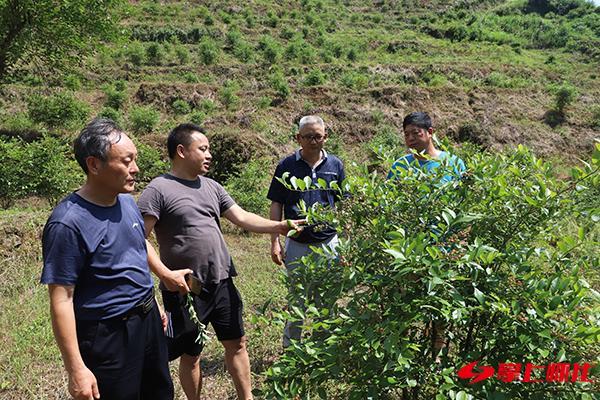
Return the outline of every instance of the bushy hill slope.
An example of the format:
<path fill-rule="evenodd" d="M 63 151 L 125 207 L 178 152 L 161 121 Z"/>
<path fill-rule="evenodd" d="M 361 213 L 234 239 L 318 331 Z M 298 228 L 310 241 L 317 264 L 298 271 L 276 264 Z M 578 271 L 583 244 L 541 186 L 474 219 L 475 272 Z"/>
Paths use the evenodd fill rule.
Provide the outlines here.
<path fill-rule="evenodd" d="M 279 157 L 292 146 L 293 123 L 306 113 L 319 113 L 326 119 L 332 138 L 331 147 L 354 159 L 365 159 L 364 142 L 393 140 L 405 114 L 416 109 L 432 112 L 440 135 L 493 148 L 521 143 L 529 145 L 542 155 L 555 155 L 572 160 L 591 151 L 593 139 L 600 134 L 600 85 L 599 80 L 600 10 L 584 0 L 456 1 L 381 0 L 370 2 L 350 0 L 257 1 L 241 2 L 230 1 L 131 1 L 122 9 L 122 40 L 104 45 L 69 73 L 41 75 L 33 66 L 22 65 L 0 89 L 0 129 L 6 135 L 34 136 L 43 131 L 73 135 L 87 118 L 101 113 L 119 120 L 143 141 L 159 148 L 168 129 L 181 121 L 201 122 L 210 132 L 235 136 L 225 143 L 245 149 L 245 159 L 260 153 Z M 558 89 L 569 98 L 563 113 L 554 111 Z"/>

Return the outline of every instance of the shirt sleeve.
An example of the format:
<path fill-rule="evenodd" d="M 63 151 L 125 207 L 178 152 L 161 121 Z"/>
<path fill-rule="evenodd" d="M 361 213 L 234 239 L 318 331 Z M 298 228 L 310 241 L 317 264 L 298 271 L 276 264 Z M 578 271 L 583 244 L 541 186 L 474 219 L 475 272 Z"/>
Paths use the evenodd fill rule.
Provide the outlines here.
<path fill-rule="evenodd" d="M 143 191 L 138 200 L 137 204 L 142 216 L 146 215 L 155 217 L 158 220 L 160 220 L 161 212 L 164 203 L 162 194 L 156 188 L 149 186 Z"/>
<path fill-rule="evenodd" d="M 455 167 L 457 175 L 461 175 L 465 173 L 466 171 L 466 167 L 463 160 L 459 158 L 457 158 L 456 166 Z"/>
<path fill-rule="evenodd" d="M 229 194 L 224 187 L 217 182 L 214 182 L 217 192 L 218 199 L 219 203 L 219 211 L 221 215 L 234 205 L 237 203 L 234 200 Z"/>
<path fill-rule="evenodd" d="M 284 204 L 287 194 L 287 190 L 285 187 L 277 178 L 281 178 L 284 172 L 283 163 L 279 163 L 272 178 L 270 186 L 267 194 L 267 198 L 272 201 Z"/>
<path fill-rule="evenodd" d="M 46 284 L 58 284 L 71 286 L 75 285 L 82 270 L 85 263 L 87 251 L 82 237 L 71 228 L 61 223 L 55 222 L 47 225 L 44 230 L 42 239 L 43 261 L 43 267 L 41 279 L 41 283 Z"/>
<path fill-rule="evenodd" d="M 399 168 L 401 168 L 407 170 L 410 168 L 410 162 L 406 156 L 403 157 L 395 161 L 392 165 L 386 179 L 398 178 L 396 177 Z"/>

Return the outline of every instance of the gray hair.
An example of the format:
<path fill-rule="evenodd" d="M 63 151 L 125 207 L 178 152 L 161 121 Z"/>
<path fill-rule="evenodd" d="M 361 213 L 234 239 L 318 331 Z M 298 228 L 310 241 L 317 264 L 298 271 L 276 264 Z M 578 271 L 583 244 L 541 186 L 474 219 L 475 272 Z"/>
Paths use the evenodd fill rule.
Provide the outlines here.
<path fill-rule="evenodd" d="M 325 125 L 323 120 L 321 117 L 314 115 L 308 115 L 302 117 L 299 122 L 299 130 L 302 130 L 304 126 L 316 124 L 325 129 Z"/>
<path fill-rule="evenodd" d="M 86 163 L 86 159 L 91 156 L 95 157 L 103 161 L 107 161 L 107 156 L 111 145 L 120 141 L 123 133 L 122 129 L 112 120 L 105 118 L 95 118 L 84 127 L 74 142 L 74 148 L 75 158 L 85 173 L 89 173 Z"/>

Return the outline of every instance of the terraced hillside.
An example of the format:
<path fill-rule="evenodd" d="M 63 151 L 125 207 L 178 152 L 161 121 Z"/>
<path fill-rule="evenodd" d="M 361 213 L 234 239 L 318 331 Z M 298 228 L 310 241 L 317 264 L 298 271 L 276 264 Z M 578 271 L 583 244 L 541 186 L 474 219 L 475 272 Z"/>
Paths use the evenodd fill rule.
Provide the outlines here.
<path fill-rule="evenodd" d="M 71 157 L 70 141 L 88 119 L 100 114 L 117 120 L 132 134 L 140 152 L 140 187 L 168 167 L 163 143 L 169 129 L 187 120 L 203 125 L 209 132 L 214 160 L 210 171 L 245 209 L 266 214 L 265 192 L 274 161 L 294 148 L 295 125 L 301 116 L 314 113 L 324 117 L 330 137 L 326 147 L 343 158 L 352 174 L 352 162 L 372 164 L 375 169 L 389 167 L 374 155 L 379 149 L 392 156 L 404 151 L 400 133 L 403 115 L 419 109 L 432 113 L 439 138 L 447 137 L 450 143 L 470 144 L 494 151 L 524 143 L 562 168 L 588 158 L 600 133 L 600 8 L 584 0 L 377 0 L 183 1 L 123 0 L 117 12 L 119 36 L 77 56 L 66 68 L 53 70 L 27 56 L 15 64 L 0 84 L 0 308 L 0 399 L 66 398 L 66 377 L 50 328 L 46 288 L 38 284 L 41 259 L 39 238 L 51 204 L 80 183 L 83 177 Z M 254 385 L 259 389 L 264 386 L 265 372 L 280 355 L 280 328 L 253 316 L 272 312 L 264 306 L 267 297 L 275 310 L 285 305 L 285 288 L 268 257 L 268 239 L 239 233 L 226 225 L 226 239 L 241 270 L 237 283 L 244 298 Z M 234 390 L 222 365 L 222 347 L 213 339 L 203 355 L 206 397 L 212 399 L 235 398 Z M 552 234 L 551 242 L 580 235 L 586 243 L 578 251 L 592 259 L 598 244 L 598 226 L 586 232 L 570 219 Z M 598 268 L 582 272 L 596 291 L 599 285 Z M 5 29 L 0 22 L 0 50 Z M 0 0 L 1 11 L 10 0 Z"/>
<path fill-rule="evenodd" d="M 230 134 L 251 145 L 247 157 L 257 152 L 281 154 L 290 144 L 293 124 L 303 113 L 320 113 L 326 118 L 335 143 L 355 157 L 361 158 L 361 145 L 376 136 L 396 133 L 404 114 L 415 109 L 428 110 L 434 115 L 440 134 L 494 148 L 520 143 L 530 145 L 542 155 L 559 155 L 570 160 L 591 150 L 593 138 L 598 137 L 600 121 L 598 70 L 600 35 L 599 9 L 583 1 L 453 1 L 318 1 L 254 1 L 241 3 L 228 1 L 136 1 L 123 6 L 122 39 L 98 48 L 93 56 L 85 57 L 70 73 L 38 75 L 31 65 L 21 62 L 1 89 L 0 124 L 4 133 L 37 132 L 76 133 L 81 121 L 99 113 L 119 119 L 143 141 L 159 144 L 169 128 L 182 121 L 200 121 L 210 132 Z M 70 115 L 53 116 L 41 97 L 58 94 L 81 101 Z M 573 95 L 562 116 L 554 114 L 556 91 L 563 85 Z"/>

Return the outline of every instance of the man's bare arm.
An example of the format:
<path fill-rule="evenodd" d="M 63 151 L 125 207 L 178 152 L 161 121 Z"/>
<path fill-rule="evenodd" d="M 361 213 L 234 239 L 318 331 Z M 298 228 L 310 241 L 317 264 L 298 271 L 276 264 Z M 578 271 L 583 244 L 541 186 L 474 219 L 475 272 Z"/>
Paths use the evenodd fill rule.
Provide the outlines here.
<path fill-rule="evenodd" d="M 248 231 L 259 233 L 267 233 L 286 234 L 291 229 L 299 230 L 303 220 L 297 220 L 288 222 L 286 221 L 275 221 L 261 217 L 253 213 L 246 211 L 236 204 L 223 213 L 223 216 L 236 225 L 239 226 Z"/>
<path fill-rule="evenodd" d="M 271 255 L 272 261 L 278 265 L 282 265 L 285 256 L 281 246 L 278 233 L 271 233 Z M 270 219 L 276 221 L 281 221 L 283 214 L 283 208 L 281 203 L 276 202 L 272 201 L 270 208 Z"/>
<path fill-rule="evenodd" d="M 54 336 L 61 353 L 64 365 L 69 377 L 69 393 L 77 400 L 87 400 L 98 399 L 100 396 L 96 379 L 92 372 L 87 368 L 81 356 L 77 340 L 76 326 L 73 303 L 74 286 L 68 286 L 50 284 L 49 289 L 51 320 Z"/>

